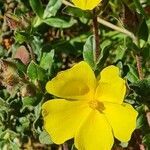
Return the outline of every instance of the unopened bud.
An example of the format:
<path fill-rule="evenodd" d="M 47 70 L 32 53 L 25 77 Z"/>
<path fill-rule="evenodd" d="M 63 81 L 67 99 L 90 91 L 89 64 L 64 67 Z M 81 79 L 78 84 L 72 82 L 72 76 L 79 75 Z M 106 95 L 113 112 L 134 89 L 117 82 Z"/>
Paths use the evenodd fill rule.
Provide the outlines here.
<path fill-rule="evenodd" d="M 30 55 L 28 51 L 25 46 L 20 46 L 16 51 L 14 55 L 14 58 L 20 59 L 22 62 L 23 63 L 26 65 L 30 62 L 31 58 L 30 60 Z"/>
<path fill-rule="evenodd" d="M 2 84 L 6 87 L 10 86 L 14 86 L 18 84 L 19 82 L 19 76 L 18 76 L 16 67 L 12 62 L 5 60 L 1 60 L 0 63 L 0 69 L 1 73 L 0 76 Z"/>
<path fill-rule="evenodd" d="M 21 94 L 21 96 L 24 97 L 28 97 L 35 96 L 36 92 L 34 86 L 30 84 L 26 84 L 21 88 L 21 92 L 20 90 Z"/>

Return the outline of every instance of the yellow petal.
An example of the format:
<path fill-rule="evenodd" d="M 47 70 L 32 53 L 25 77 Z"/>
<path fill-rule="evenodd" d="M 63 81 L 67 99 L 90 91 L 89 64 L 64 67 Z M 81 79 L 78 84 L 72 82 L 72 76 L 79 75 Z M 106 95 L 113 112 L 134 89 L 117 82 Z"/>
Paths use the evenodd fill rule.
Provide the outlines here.
<path fill-rule="evenodd" d="M 76 7 L 77 7 L 83 10 L 91 10 L 95 8 L 101 1 L 102 0 L 72 0 L 72 1 Z"/>
<path fill-rule="evenodd" d="M 93 110 L 81 126 L 78 131 L 75 137 L 75 146 L 80 150 L 111 150 L 112 144 L 113 146 L 114 141 L 111 128 L 104 115 L 98 112 Z"/>
<path fill-rule="evenodd" d="M 138 114 L 136 110 L 129 104 L 123 103 L 122 105 L 116 104 L 106 103 L 104 104 L 105 108 L 104 113 L 108 120 L 108 121 L 112 127 L 114 134 L 115 137 L 119 140 L 123 142 L 126 142 L 130 140 L 131 135 L 134 130 L 136 126 L 136 119 Z"/>
<path fill-rule="evenodd" d="M 47 83 L 46 88 L 48 92 L 58 97 L 70 99 L 89 99 L 93 98 L 95 88 L 96 84 L 96 81 L 94 73 L 90 67 L 86 62 L 83 61 L 73 66 L 72 68 L 65 71 L 60 72 L 57 76 Z"/>
<path fill-rule="evenodd" d="M 117 67 L 113 66 L 109 66 L 102 70 L 101 74 L 100 75 L 100 79 L 99 84 L 96 90 L 95 100 L 96 99 L 102 101 L 110 102 L 115 103 L 119 103 L 120 105 L 123 101 L 126 91 L 125 81 L 120 77 L 119 76 L 119 69 Z"/>
<path fill-rule="evenodd" d="M 90 109 L 85 102 L 86 101 L 69 101 L 61 99 L 53 99 L 55 100 L 50 100 L 44 103 L 42 107 L 42 112 L 44 120 L 44 126 L 45 130 L 49 133 L 51 137 L 53 142 L 57 144 L 61 144 L 70 139 L 74 137 L 75 133 L 75 132 L 79 127 L 83 120 L 88 116 Z"/>

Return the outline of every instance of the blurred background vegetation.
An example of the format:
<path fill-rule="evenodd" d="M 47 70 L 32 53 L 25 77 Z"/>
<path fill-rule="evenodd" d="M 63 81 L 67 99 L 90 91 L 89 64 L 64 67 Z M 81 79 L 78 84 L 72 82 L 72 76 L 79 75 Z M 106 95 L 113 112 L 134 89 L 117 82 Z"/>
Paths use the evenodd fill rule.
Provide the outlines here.
<path fill-rule="evenodd" d="M 138 110 L 139 114 L 137 122 L 137 128 L 132 137 L 129 143 L 120 143 L 117 139 L 112 150 L 150 150 L 150 39 L 149 35 L 150 27 L 150 0 L 104 0 L 94 11 L 97 17 L 98 23 L 100 57 L 96 61 L 93 53 L 95 46 L 93 32 L 93 11 L 83 11 L 77 8 L 73 7 L 71 1 L 61 0 L 0 0 L 0 149 L 5 150 L 17 150 L 21 149 L 30 150 L 53 150 L 57 149 L 62 150 L 75 149 L 72 140 L 62 145 L 54 145 L 49 136 L 43 128 L 43 121 L 41 115 L 41 104 L 53 97 L 45 91 L 45 86 L 46 82 L 56 75 L 60 70 L 64 70 L 70 67 L 77 62 L 83 60 L 87 61 L 95 72 L 99 73 L 102 68 L 111 64 L 118 66 L 122 70 L 121 75 L 126 79 L 128 88 L 126 101 L 130 103 Z"/>

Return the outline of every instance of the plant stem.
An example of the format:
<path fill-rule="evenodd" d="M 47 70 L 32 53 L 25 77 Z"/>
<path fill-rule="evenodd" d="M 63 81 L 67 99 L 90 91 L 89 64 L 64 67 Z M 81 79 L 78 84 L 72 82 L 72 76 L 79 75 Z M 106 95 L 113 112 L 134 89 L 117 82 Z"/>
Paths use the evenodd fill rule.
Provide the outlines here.
<path fill-rule="evenodd" d="M 93 31 L 95 43 L 95 52 L 94 50 L 95 54 L 95 59 L 94 57 L 96 63 L 96 61 L 97 61 L 100 55 L 100 44 L 99 31 L 99 24 L 97 18 L 98 20 L 96 13 L 95 15 L 95 10 L 93 10 L 94 17 L 93 18 Z"/>
<path fill-rule="evenodd" d="M 97 61 L 100 54 L 100 50 L 99 45 L 100 41 L 98 31 L 98 23 L 99 23 L 110 28 L 114 30 L 122 33 L 128 36 L 132 39 L 134 43 L 137 43 L 137 40 L 133 33 L 123 28 L 117 26 L 101 18 L 97 18 L 97 15 L 96 17 L 94 10 L 93 13 L 94 11 L 93 26 L 93 30 L 95 38 L 95 61 Z M 138 54 L 136 54 L 137 70 L 138 70 L 139 78 L 141 81 L 144 77 L 143 75 L 142 64 L 142 57 Z M 65 0 L 63 0 L 63 2 L 66 6 L 67 5 L 74 7 L 74 5 L 73 5 L 69 2 L 68 2 Z"/>
<path fill-rule="evenodd" d="M 108 27 L 114 30 L 122 33 L 125 34 L 134 40 L 135 40 L 135 38 L 134 34 L 127 30 L 123 28 L 117 26 L 101 18 L 98 18 L 98 22 L 103 25 Z"/>
<path fill-rule="evenodd" d="M 100 18 L 98 18 L 98 21 L 99 23 L 104 25 L 112 29 L 125 34 L 131 38 L 135 44 L 139 47 L 138 40 L 134 35 L 134 34 L 127 30 L 119 27 L 107 21 Z M 143 75 L 142 64 L 142 56 L 141 58 L 140 54 L 136 54 L 137 69 L 138 70 L 139 78 L 141 81 L 143 79 Z"/>
<path fill-rule="evenodd" d="M 65 143 L 63 145 L 63 150 L 69 150 L 68 145 L 69 144 Z"/>
<path fill-rule="evenodd" d="M 134 34 L 127 30 L 123 28 L 117 26 L 101 18 L 99 18 L 97 19 L 99 23 L 112 29 L 127 35 L 128 36 L 133 39 L 135 39 L 135 38 Z M 68 6 L 75 7 L 73 4 L 65 0 L 61 1 L 64 2 L 62 3 Z"/>
<path fill-rule="evenodd" d="M 144 144 L 142 142 L 141 130 L 140 129 L 136 129 L 133 133 L 133 140 L 134 140 L 137 142 L 133 145 L 131 145 L 137 147 L 138 150 L 146 150 Z"/>
<path fill-rule="evenodd" d="M 58 150 L 63 150 L 62 145 L 59 145 Z"/>
<path fill-rule="evenodd" d="M 143 79 L 143 75 L 142 64 L 142 56 L 141 56 L 137 54 L 136 55 L 136 60 L 138 73 L 139 75 L 139 79 L 142 80 Z"/>
<path fill-rule="evenodd" d="M 136 52 L 135 58 L 136 56 L 136 64 L 139 77 L 139 78 L 141 81 L 144 77 L 142 67 L 142 57 L 140 53 L 141 52 L 137 53 Z M 136 47 L 140 47 L 140 45 L 138 37 L 137 36 L 133 42 L 138 46 Z"/>
<path fill-rule="evenodd" d="M 61 1 L 64 2 L 62 3 L 68 6 L 74 7 L 74 5 L 66 0 Z"/>
<path fill-rule="evenodd" d="M 34 53 L 30 45 L 28 44 L 27 43 L 27 47 L 29 51 L 31 58 L 31 59 L 35 61 L 35 58 Z"/>
<path fill-rule="evenodd" d="M 101 18 L 99 18 L 97 19 L 100 24 L 104 24 L 103 25 L 108 27 L 112 29 L 122 33 L 125 34 L 133 39 L 135 39 L 135 38 L 134 34 L 127 30 L 123 28 L 117 26 Z M 65 0 L 61 1 L 64 2 L 62 3 L 68 6 L 75 7 L 73 4 Z"/>

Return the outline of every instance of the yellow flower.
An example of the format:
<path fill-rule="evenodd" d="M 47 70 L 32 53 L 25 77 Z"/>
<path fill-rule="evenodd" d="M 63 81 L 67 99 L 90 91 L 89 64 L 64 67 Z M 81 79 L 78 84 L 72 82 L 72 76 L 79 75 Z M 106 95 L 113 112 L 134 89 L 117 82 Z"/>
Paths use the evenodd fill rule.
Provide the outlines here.
<path fill-rule="evenodd" d="M 51 137 L 54 143 L 58 144 L 62 144 L 67 140 L 74 138 L 75 146 L 80 150 L 110 150 L 114 142 L 114 137 L 121 141 L 126 142 L 130 139 L 132 133 L 136 126 L 136 121 L 137 113 L 130 104 L 123 103 L 124 96 L 126 91 L 125 82 L 122 78 L 119 77 L 119 69 L 114 66 L 110 66 L 101 71 L 99 82 L 95 77 L 94 73 L 90 67 L 86 62 L 82 61 L 71 68 L 65 71 L 60 72 L 57 76 L 47 83 L 46 88 L 48 92 L 60 98 L 51 100 L 44 103 L 42 107 L 43 111 L 44 127 Z"/>
<path fill-rule="evenodd" d="M 101 1 L 102 0 L 72 0 L 72 1 L 76 7 L 77 7 L 83 10 L 91 10 L 95 8 Z"/>

